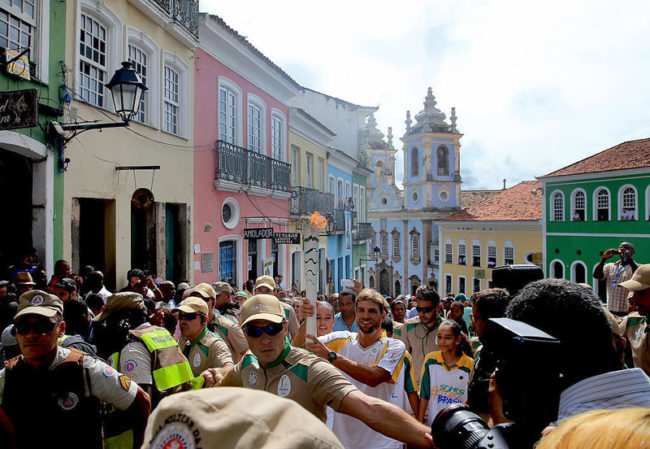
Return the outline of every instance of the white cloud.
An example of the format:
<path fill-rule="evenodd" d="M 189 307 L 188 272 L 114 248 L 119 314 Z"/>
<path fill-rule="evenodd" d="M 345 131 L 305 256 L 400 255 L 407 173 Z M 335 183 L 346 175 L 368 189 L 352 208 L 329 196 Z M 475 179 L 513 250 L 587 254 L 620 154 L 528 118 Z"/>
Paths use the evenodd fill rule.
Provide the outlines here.
<path fill-rule="evenodd" d="M 405 111 L 419 112 L 428 86 L 433 87 L 440 109 L 448 115 L 452 106 L 457 107 L 459 129 L 464 133 L 461 161 L 466 188 L 499 188 L 504 177 L 509 185 L 549 172 L 623 141 L 650 135 L 650 83 L 646 82 L 650 67 L 647 19 L 650 15 L 650 3 L 634 0 L 622 4 L 606 1 L 549 1 L 541 3 L 514 1 L 431 1 L 421 0 L 398 3 L 391 1 L 339 1 L 311 4 L 292 0 L 281 2 L 250 1 L 229 3 L 201 0 L 201 9 L 218 15 L 299 82 L 309 87 L 354 103 L 380 107 L 376 117 L 383 132 L 392 125 L 396 144 L 404 131 Z"/>

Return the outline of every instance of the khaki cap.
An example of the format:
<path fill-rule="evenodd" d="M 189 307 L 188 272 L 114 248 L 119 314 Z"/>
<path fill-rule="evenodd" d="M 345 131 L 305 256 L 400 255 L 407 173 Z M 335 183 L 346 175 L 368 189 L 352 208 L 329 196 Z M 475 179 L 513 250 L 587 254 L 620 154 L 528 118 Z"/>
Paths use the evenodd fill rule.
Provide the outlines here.
<path fill-rule="evenodd" d="M 244 326 L 249 322 L 255 320 L 267 320 L 276 323 L 281 323 L 285 318 L 284 308 L 279 300 L 275 296 L 267 294 L 259 294 L 253 296 L 244 302 L 241 309 L 240 326 Z"/>
<path fill-rule="evenodd" d="M 226 282 L 218 282 L 214 284 L 213 283 L 213 288 L 216 293 L 217 294 L 225 292 L 228 292 L 232 293 L 232 289 L 230 285 Z"/>
<path fill-rule="evenodd" d="M 14 320 L 21 316 L 31 314 L 40 315 L 49 318 L 54 317 L 57 313 L 63 316 L 63 302 L 56 296 L 40 290 L 33 290 L 20 295 L 17 314 L 14 316 Z"/>
<path fill-rule="evenodd" d="M 139 309 L 146 309 L 142 295 L 134 292 L 120 292 L 112 295 L 107 299 L 106 305 L 103 311 L 92 320 L 96 322 L 105 320 L 113 313 L 120 310 Z"/>
<path fill-rule="evenodd" d="M 185 313 L 200 313 L 206 316 L 209 312 L 208 307 L 205 301 L 202 299 L 194 297 L 189 297 L 181 302 L 175 310 L 179 310 Z"/>
<path fill-rule="evenodd" d="M 646 264 L 638 267 L 634 273 L 631 279 L 620 284 L 620 286 L 632 291 L 640 291 L 645 290 L 650 288 L 650 264 Z"/>
<path fill-rule="evenodd" d="M 201 283 L 192 288 L 184 291 L 183 295 L 183 299 L 184 299 L 190 296 L 194 293 L 198 293 L 202 298 L 207 299 L 211 298 L 216 299 L 217 294 L 216 293 L 210 284 L 205 283 Z"/>
<path fill-rule="evenodd" d="M 17 285 L 26 285 L 35 286 L 36 284 L 33 280 L 33 279 L 30 273 L 21 271 L 22 272 L 17 272 L 15 276 L 15 281 Z"/>
<path fill-rule="evenodd" d="M 274 280 L 271 276 L 265 275 L 258 277 L 255 282 L 255 288 L 262 287 L 260 286 L 265 286 L 272 290 L 276 289 L 276 285 Z"/>
<path fill-rule="evenodd" d="M 180 443 L 180 447 L 192 447 L 195 441 L 201 441 L 201 447 L 214 448 L 249 449 L 343 449 L 342 445 L 325 424 L 293 400 L 282 398 L 268 392 L 238 387 L 219 387 L 175 394 L 163 399 L 150 416 L 146 427 L 143 447 L 150 449 L 159 449 L 175 441 Z"/>

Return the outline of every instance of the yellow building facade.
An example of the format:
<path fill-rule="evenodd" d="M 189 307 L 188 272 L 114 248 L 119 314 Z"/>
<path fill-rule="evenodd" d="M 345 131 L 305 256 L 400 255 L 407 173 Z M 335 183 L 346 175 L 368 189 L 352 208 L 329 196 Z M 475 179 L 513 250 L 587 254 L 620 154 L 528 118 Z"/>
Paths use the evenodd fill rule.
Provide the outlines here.
<path fill-rule="evenodd" d="M 527 181 L 500 192 L 444 219 L 436 221 L 439 227 L 440 257 L 440 293 L 462 293 L 469 297 L 472 293 L 492 287 L 492 268 L 504 265 L 525 264 L 541 264 L 543 247 L 543 238 L 541 216 L 542 210 L 541 196 L 532 194 L 540 183 Z"/>
<path fill-rule="evenodd" d="M 290 279 L 287 280 L 287 286 L 295 283 L 301 291 L 304 287 L 302 232 L 313 212 L 318 211 L 324 218 L 333 208 L 333 195 L 327 192 L 327 146 L 331 141 L 335 134 L 302 109 L 298 108 L 290 108 L 289 133 L 292 193 L 291 206 L 291 216 L 289 230 L 300 234 L 300 244 L 294 244 L 290 246 L 291 267 Z M 323 230 L 319 238 L 319 291 L 325 291 L 327 284 L 327 236 Z"/>
<path fill-rule="evenodd" d="M 130 61 L 147 87 L 138 112 L 129 127 L 83 132 L 68 142 L 65 152 L 67 163 L 64 186 L 63 253 L 75 272 L 88 264 L 105 272 L 107 286 L 112 290 L 126 285 L 126 272 L 133 267 L 148 270 L 159 277 L 176 281 L 193 279 L 192 252 L 193 166 L 193 95 L 194 51 L 198 41 L 198 2 L 187 0 L 166 3 L 147 0 L 78 0 L 67 3 L 67 45 L 66 60 L 62 70 L 65 75 L 64 83 L 73 97 L 63 120 L 68 123 L 121 121 L 114 111 L 110 92 L 105 85 L 124 61 Z M 136 198 L 134 194 L 139 189 L 150 191 Z"/>

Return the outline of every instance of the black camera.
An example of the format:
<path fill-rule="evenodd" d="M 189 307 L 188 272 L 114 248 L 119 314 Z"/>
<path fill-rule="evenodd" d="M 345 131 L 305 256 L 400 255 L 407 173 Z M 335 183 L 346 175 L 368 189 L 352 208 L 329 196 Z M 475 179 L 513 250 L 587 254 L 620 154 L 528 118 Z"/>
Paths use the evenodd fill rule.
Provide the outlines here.
<path fill-rule="evenodd" d="M 530 449 L 539 438 L 542 430 L 551 422 L 556 420 L 559 402 L 561 373 L 556 362 L 560 345 L 557 339 L 534 327 L 522 322 L 505 318 L 493 318 L 488 321 L 482 338 L 484 345 L 483 351 L 490 351 L 497 361 L 495 375 L 498 388 L 503 400 L 503 414 L 514 423 L 499 425 L 490 430 L 481 418 L 464 405 L 455 405 L 442 410 L 435 418 L 432 425 L 432 435 L 438 449 L 508 448 Z"/>

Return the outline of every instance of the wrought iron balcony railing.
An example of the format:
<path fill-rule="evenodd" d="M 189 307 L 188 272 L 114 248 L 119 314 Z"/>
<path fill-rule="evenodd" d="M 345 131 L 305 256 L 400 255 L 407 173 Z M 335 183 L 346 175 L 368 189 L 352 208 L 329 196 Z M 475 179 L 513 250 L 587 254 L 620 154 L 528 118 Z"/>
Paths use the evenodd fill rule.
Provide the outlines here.
<path fill-rule="evenodd" d="M 223 180 L 244 185 L 249 185 L 267 189 L 291 192 L 290 177 L 290 164 L 283 162 L 224 141 L 218 140 L 216 147 L 218 157 L 215 177 L 219 180 Z"/>
<path fill-rule="evenodd" d="M 198 38 L 199 0 L 150 0 L 156 4 L 169 15 L 172 20 L 177 22 L 190 32 L 193 36 Z"/>
<path fill-rule="evenodd" d="M 357 223 L 357 227 L 353 231 L 353 240 L 355 244 L 358 244 L 371 239 L 373 234 L 372 227 L 371 223 L 359 222 L 361 223 Z"/>
<path fill-rule="evenodd" d="M 316 211 L 317 211 L 323 216 L 328 216 L 326 215 L 334 209 L 334 194 L 322 192 L 312 188 L 300 187 L 293 187 L 293 191 L 297 193 L 291 198 L 291 214 L 296 215 L 309 215 Z"/>

